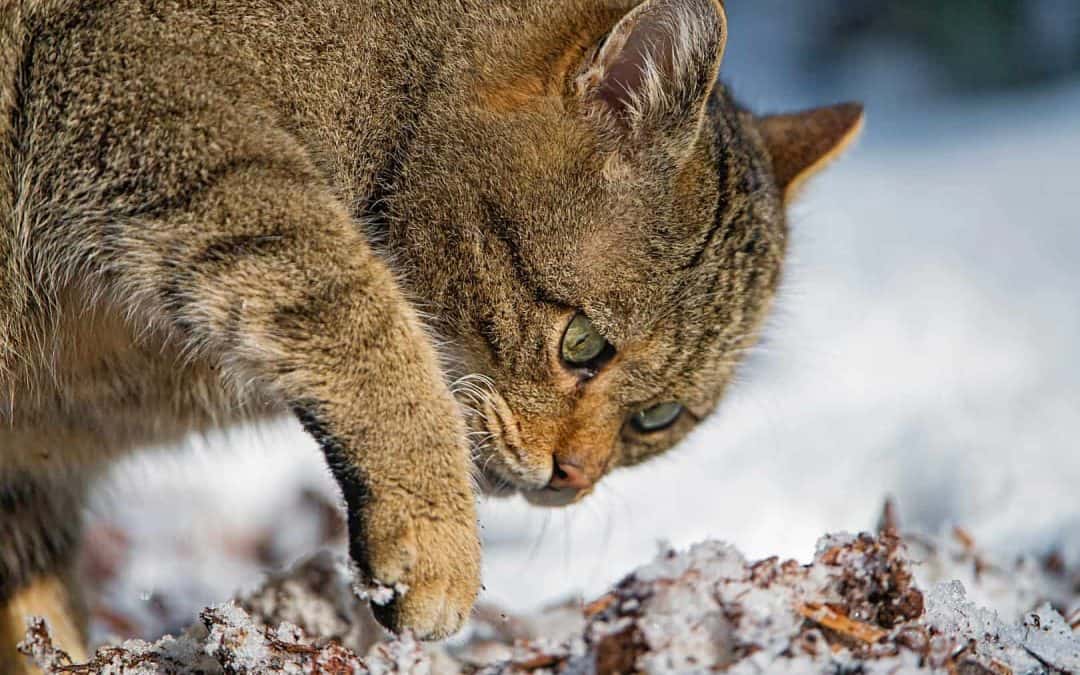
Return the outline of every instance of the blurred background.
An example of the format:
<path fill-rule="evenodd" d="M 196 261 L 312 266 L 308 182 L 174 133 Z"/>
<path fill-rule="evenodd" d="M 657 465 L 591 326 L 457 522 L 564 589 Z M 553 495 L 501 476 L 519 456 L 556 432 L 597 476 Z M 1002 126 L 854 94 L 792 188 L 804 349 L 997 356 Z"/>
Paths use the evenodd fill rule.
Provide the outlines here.
<path fill-rule="evenodd" d="M 654 554 L 660 541 L 682 546 L 707 537 L 729 540 L 751 557 L 778 555 L 807 560 L 824 532 L 872 528 L 888 494 L 895 497 L 903 527 L 934 533 L 960 524 L 982 545 L 1003 556 L 1058 551 L 1072 564 L 1080 563 L 1080 70 L 1080 2 L 1070 0 L 727 0 L 731 38 L 722 76 L 748 105 L 763 113 L 856 99 L 867 104 L 867 132 L 850 154 L 815 181 L 794 208 L 792 258 L 781 301 L 762 345 L 751 358 L 721 411 L 680 449 L 649 465 L 608 478 L 592 498 L 568 511 L 535 511 L 516 500 L 491 500 L 481 507 L 486 546 L 486 601 L 523 611 L 579 593 L 590 597 Z M 122 465 L 95 493 L 83 570 L 94 590 L 91 602 L 97 638 L 174 632 L 194 619 L 199 609 L 258 583 L 263 572 L 343 541 L 336 494 L 313 444 L 291 421 L 202 437 Z"/>

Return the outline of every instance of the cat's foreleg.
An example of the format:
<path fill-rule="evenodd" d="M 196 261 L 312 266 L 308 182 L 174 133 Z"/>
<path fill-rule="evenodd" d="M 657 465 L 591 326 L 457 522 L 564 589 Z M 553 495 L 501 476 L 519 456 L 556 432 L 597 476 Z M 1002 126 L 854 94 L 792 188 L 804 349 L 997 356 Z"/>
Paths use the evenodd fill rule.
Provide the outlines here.
<path fill-rule="evenodd" d="M 238 387 L 252 386 L 292 409 L 321 446 L 347 503 L 352 557 L 364 572 L 378 582 L 408 590 L 391 604 L 375 610 L 382 623 L 394 629 L 410 628 L 423 638 L 441 638 L 457 630 L 468 615 L 479 587 L 479 552 L 470 459 L 462 419 L 442 375 L 428 337 L 386 266 L 375 256 L 347 210 L 303 160 L 260 161 L 238 162 L 169 217 L 124 228 L 108 246 L 118 253 L 115 292 L 143 317 L 167 325 L 190 353 L 218 363 L 227 382 Z"/>
<path fill-rule="evenodd" d="M 28 617 L 42 617 L 46 619 L 57 645 L 78 661 L 84 657 L 84 613 L 73 573 L 80 535 L 83 491 L 74 480 L 49 478 L 22 473 L 9 473 L 0 478 L 0 675 L 31 672 L 29 660 L 16 652 L 16 644 L 23 638 Z"/>

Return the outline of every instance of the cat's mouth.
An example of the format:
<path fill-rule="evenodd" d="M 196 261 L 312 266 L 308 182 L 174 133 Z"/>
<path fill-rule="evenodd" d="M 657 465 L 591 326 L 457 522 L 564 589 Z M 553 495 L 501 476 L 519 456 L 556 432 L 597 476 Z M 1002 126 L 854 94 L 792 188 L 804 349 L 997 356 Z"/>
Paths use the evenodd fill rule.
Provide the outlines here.
<path fill-rule="evenodd" d="M 546 487 L 540 489 L 518 486 L 505 479 L 501 474 L 497 474 L 489 468 L 485 469 L 478 464 L 478 482 L 481 492 L 488 496 L 497 497 L 510 497 L 520 493 L 531 505 L 545 507 L 563 507 L 576 503 L 585 497 L 589 491 Z"/>
<path fill-rule="evenodd" d="M 591 491 L 546 487 L 537 489 L 516 485 L 506 479 L 489 468 L 485 468 L 477 462 L 478 474 L 477 482 L 482 493 L 488 496 L 497 497 L 510 497 L 520 493 L 531 505 L 545 507 L 563 507 L 576 503 L 585 497 Z"/>
<path fill-rule="evenodd" d="M 559 507 L 573 504 L 588 494 L 589 490 L 551 487 L 555 469 L 553 455 L 549 452 L 530 451 L 522 440 L 522 435 L 512 411 L 498 392 L 488 391 L 481 402 L 470 408 L 469 422 L 473 439 L 473 455 L 479 489 L 488 496 L 504 497 L 520 494 L 533 505 L 547 507 Z"/>

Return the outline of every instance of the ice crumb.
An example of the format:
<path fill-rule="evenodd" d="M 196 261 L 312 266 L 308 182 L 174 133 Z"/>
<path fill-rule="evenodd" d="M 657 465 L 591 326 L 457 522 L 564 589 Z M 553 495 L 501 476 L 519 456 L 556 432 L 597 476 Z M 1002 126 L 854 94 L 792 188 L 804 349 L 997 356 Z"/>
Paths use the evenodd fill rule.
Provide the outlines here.
<path fill-rule="evenodd" d="M 349 574 L 354 581 L 352 585 L 353 594 L 357 597 L 379 606 L 385 606 L 408 593 L 409 589 L 408 585 L 398 582 L 392 585 L 385 584 L 375 579 L 369 579 L 350 561 L 342 561 L 341 565 L 349 570 Z"/>
<path fill-rule="evenodd" d="M 385 606 L 391 603 L 398 597 L 405 595 L 409 590 L 407 585 L 400 583 L 395 584 L 392 586 L 387 586 L 375 581 L 365 583 L 356 582 L 353 586 L 353 591 L 356 596 L 363 600 L 367 600 L 376 605 L 381 606 Z"/>

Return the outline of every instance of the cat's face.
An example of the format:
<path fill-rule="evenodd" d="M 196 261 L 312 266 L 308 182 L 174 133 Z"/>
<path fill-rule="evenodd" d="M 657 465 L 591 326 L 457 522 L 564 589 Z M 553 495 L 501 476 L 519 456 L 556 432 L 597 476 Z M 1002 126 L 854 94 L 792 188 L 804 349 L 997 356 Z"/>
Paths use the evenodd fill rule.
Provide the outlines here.
<path fill-rule="evenodd" d="M 414 293 L 429 303 L 439 331 L 450 339 L 457 393 L 467 409 L 483 486 L 491 492 L 521 492 L 533 504 L 556 506 L 578 501 L 610 470 L 639 463 L 672 447 L 715 409 L 742 355 L 754 342 L 779 281 L 786 246 L 785 189 L 824 152 L 805 158 L 796 177 L 780 176 L 768 124 L 739 109 L 715 80 L 726 30 L 721 8 L 710 0 L 653 0 L 605 25 L 606 37 L 565 44 L 540 63 L 555 63 L 548 78 L 506 83 L 498 68 L 479 85 L 473 104 L 444 117 L 445 128 L 425 130 L 423 155 L 408 168 L 405 185 L 415 181 L 416 191 L 396 209 L 402 222 L 427 224 L 398 231 L 394 249 L 406 252 L 404 261 Z"/>
<path fill-rule="evenodd" d="M 494 184 L 482 189 L 484 280 L 499 279 L 499 295 L 473 307 L 469 371 L 485 374 L 492 384 L 472 401 L 479 462 L 488 485 L 521 488 L 532 503 L 561 504 L 579 498 L 609 470 L 638 462 L 671 448 L 715 408 L 739 358 L 752 343 L 779 279 L 786 238 L 781 196 L 734 109 L 719 93 L 697 141 L 678 161 L 659 156 L 610 154 L 582 127 L 556 115 L 518 119 L 497 116 L 485 122 L 500 146 L 484 150 L 507 160 L 498 172 L 499 179 L 524 188 L 511 192 Z M 559 480 L 559 469 L 580 475 L 577 480 Z M 559 490 L 545 489 L 554 477 Z"/>

